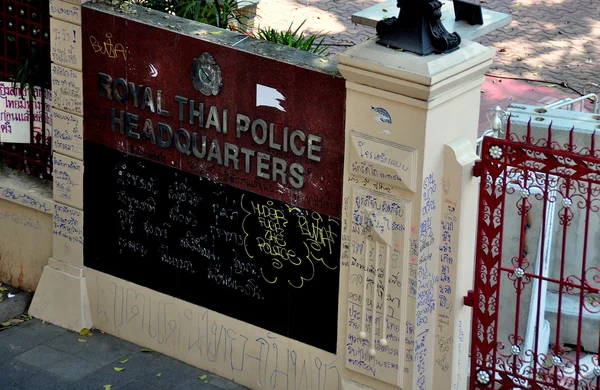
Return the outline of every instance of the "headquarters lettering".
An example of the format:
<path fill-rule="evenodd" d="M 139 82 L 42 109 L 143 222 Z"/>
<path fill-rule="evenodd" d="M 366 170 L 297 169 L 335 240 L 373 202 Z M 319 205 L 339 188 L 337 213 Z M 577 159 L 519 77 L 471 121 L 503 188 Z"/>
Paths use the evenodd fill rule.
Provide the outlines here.
<path fill-rule="evenodd" d="M 165 148 L 173 146 L 182 154 L 189 155 L 230 168 L 248 173 L 255 172 L 256 176 L 300 189 L 304 186 L 305 167 L 299 162 L 290 163 L 284 159 L 228 142 L 221 142 L 216 138 L 211 139 L 206 135 L 181 127 L 175 130 L 168 124 L 160 121 L 156 124 L 150 119 L 141 119 L 139 115 L 112 107 L 111 112 L 111 130 L 115 133 L 119 129 L 120 133 L 138 140 L 148 140 L 153 144 Z M 219 110 L 216 106 L 205 107 L 203 103 L 176 94 L 175 98 L 178 108 L 178 120 L 203 129 L 213 129 L 217 132 L 225 135 L 232 131 L 238 139 L 251 136 L 254 144 L 258 146 L 268 145 L 274 151 L 288 153 L 317 162 L 321 162 L 322 137 L 314 134 L 306 134 L 301 130 L 291 130 L 287 127 L 281 128 L 260 118 L 252 120 L 246 115 L 238 113 L 234 116 L 226 109 Z M 98 72 L 98 95 L 122 103 L 131 102 L 135 108 L 152 112 L 165 117 L 171 117 L 170 111 L 165 108 L 161 90 L 156 90 L 156 99 L 151 88 L 138 85 L 123 78 L 113 79 L 110 75 Z"/>

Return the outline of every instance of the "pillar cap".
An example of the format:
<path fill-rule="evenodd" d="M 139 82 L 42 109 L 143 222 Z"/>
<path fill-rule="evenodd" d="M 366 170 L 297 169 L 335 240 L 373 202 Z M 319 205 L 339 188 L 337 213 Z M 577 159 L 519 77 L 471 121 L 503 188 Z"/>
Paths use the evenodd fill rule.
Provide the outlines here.
<path fill-rule="evenodd" d="M 339 72 L 349 81 L 382 90 L 399 94 L 415 99 L 427 101 L 433 100 L 450 91 L 484 76 L 492 62 L 495 51 L 472 41 L 463 41 L 459 49 L 449 54 L 439 55 L 435 54 L 422 56 L 407 52 L 391 49 L 376 43 L 377 38 L 372 38 L 337 55 Z"/>

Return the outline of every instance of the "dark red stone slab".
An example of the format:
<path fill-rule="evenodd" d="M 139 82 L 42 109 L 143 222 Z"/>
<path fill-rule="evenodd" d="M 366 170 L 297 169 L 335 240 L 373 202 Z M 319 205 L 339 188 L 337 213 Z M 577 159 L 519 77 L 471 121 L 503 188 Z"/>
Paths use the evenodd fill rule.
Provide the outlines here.
<path fill-rule="evenodd" d="M 168 28 L 169 20 L 165 19 L 165 29 L 85 7 L 83 11 L 84 59 L 84 139 L 206 177 L 269 197 L 340 218 L 343 165 L 345 90 L 344 80 L 340 77 L 287 63 L 245 51 L 211 42 L 202 36 L 191 36 Z M 121 110 L 136 116 L 139 128 L 135 131 L 140 134 L 146 120 L 150 120 L 156 134 L 159 121 L 170 126 L 175 133 L 181 127 L 200 141 L 206 136 L 207 156 L 213 139 L 217 143 L 223 156 L 225 142 L 238 148 L 238 170 L 234 166 L 234 160 L 230 159 L 228 168 L 215 157 L 211 161 L 177 150 L 176 146 L 161 147 L 152 143 L 150 139 L 136 139 L 111 129 L 111 111 L 114 107 L 118 119 Z M 256 143 L 249 130 L 236 136 L 236 117 L 239 113 L 246 116 L 252 121 L 262 118 L 268 126 L 274 123 L 274 141 L 282 144 L 284 128 L 288 128 L 288 136 L 295 130 L 301 130 L 306 137 L 310 134 L 320 138 L 321 151 L 314 151 L 321 161 L 315 161 L 307 158 L 307 148 L 300 157 L 290 151 L 276 150 L 269 146 L 269 136 L 264 144 Z M 121 77 L 132 84 L 151 88 L 155 106 L 158 90 L 162 91 L 162 108 L 169 111 L 168 117 L 134 105 L 133 94 L 123 103 L 99 95 L 99 73 L 108 74 L 114 81 Z M 205 52 L 210 53 L 220 68 L 223 80 L 222 90 L 215 96 L 206 96 L 194 88 L 191 77 L 193 60 Z M 228 124 L 227 135 L 213 127 L 207 128 L 189 122 L 188 105 L 184 106 L 183 122 L 179 116 L 179 103 L 174 99 L 178 95 L 204 104 L 205 120 L 211 106 L 217 108 L 219 121 L 223 123 L 223 112 L 227 110 Z M 285 111 L 266 106 L 257 106 L 257 84 L 273 88 L 286 97 L 280 104 Z M 302 164 L 304 185 L 297 189 L 290 181 L 291 164 Z M 269 178 L 257 177 L 257 155 L 264 152 L 270 156 L 265 171 Z M 285 180 L 278 174 L 273 181 L 273 158 L 279 159 L 280 169 L 285 162 Z M 241 148 L 255 152 L 247 174 L 244 154 Z M 118 43 L 124 46 L 126 53 L 116 50 Z M 258 141 L 263 132 L 258 131 Z"/>

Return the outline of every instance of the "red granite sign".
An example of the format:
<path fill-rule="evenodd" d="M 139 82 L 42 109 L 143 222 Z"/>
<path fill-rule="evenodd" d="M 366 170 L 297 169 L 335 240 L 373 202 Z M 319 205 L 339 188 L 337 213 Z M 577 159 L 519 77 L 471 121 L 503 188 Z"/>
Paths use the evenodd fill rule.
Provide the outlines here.
<path fill-rule="evenodd" d="M 192 36 L 84 8 L 83 74 L 84 78 L 84 139 L 246 190 L 335 217 L 340 217 L 343 166 L 345 87 L 343 78 L 203 40 L 202 36 Z"/>

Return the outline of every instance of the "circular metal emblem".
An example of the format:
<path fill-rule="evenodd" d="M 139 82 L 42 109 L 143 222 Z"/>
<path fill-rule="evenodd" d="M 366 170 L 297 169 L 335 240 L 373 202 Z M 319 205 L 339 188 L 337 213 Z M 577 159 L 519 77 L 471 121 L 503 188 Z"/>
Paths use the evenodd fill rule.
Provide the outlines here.
<path fill-rule="evenodd" d="M 216 63 L 213 57 L 209 53 L 205 52 L 198 57 L 194 59 L 191 76 L 192 76 L 192 81 L 195 88 L 206 96 L 216 96 L 221 90 L 223 85 L 223 81 L 220 68 Z"/>

